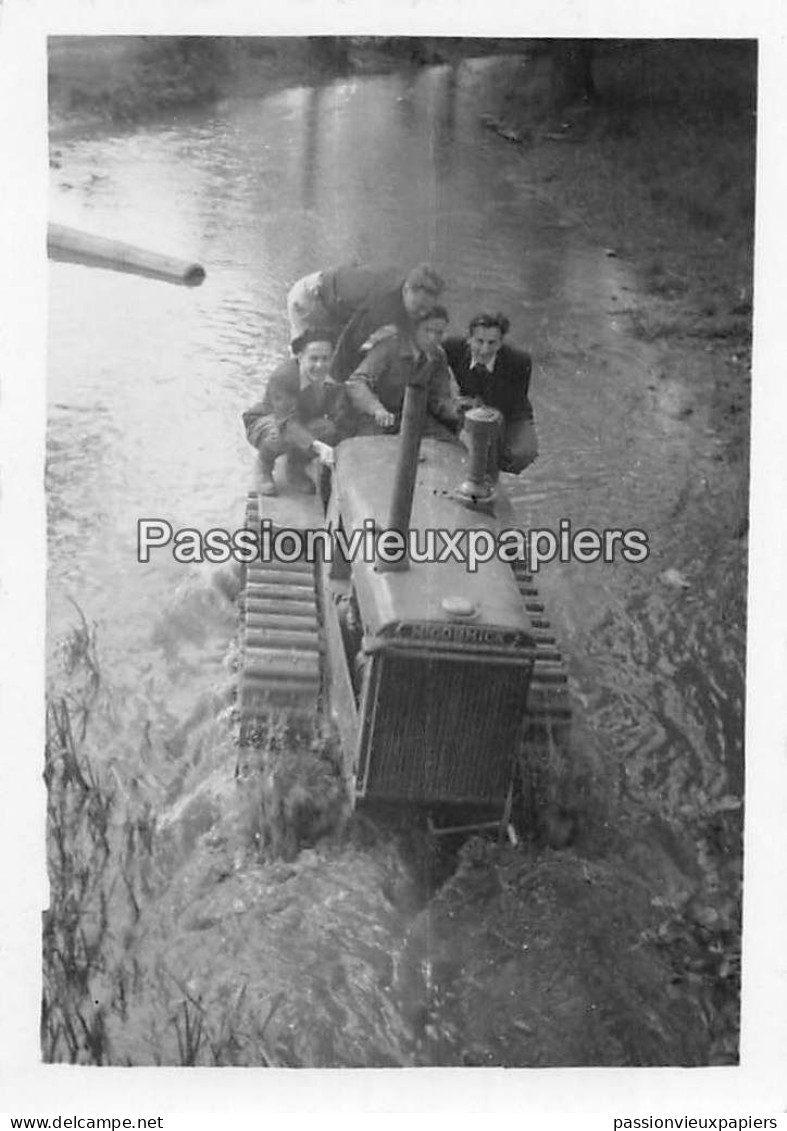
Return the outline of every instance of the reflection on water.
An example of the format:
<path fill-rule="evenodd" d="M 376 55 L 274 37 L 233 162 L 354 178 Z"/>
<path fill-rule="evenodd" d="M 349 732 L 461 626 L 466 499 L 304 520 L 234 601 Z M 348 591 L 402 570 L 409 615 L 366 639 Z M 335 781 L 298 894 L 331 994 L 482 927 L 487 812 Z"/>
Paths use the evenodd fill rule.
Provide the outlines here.
<path fill-rule="evenodd" d="M 160 620 L 200 574 L 158 552 L 147 566 L 136 562 L 136 522 L 144 516 L 202 530 L 240 524 L 251 465 L 239 418 L 287 347 L 284 295 L 294 278 L 321 266 L 354 259 L 405 266 L 430 258 L 445 276 L 455 333 L 480 306 L 507 311 L 512 340 L 530 348 L 536 364 L 532 394 L 543 455 L 524 479 L 511 484 L 521 522 L 555 529 L 564 517 L 576 528 L 645 528 L 651 535 L 652 564 L 548 567 L 541 581 L 591 727 L 626 766 L 625 790 L 639 803 L 661 793 L 672 812 L 693 788 L 717 797 L 740 785 L 742 649 L 705 620 L 687 634 L 693 612 L 689 599 L 657 592 L 656 571 L 664 568 L 672 504 L 691 476 L 694 436 L 680 421 L 650 411 L 645 388 L 655 362 L 647 348 L 628 339 L 620 314 L 632 283 L 622 262 L 587 244 L 577 227 L 560 219 L 528 178 L 527 155 L 477 126 L 481 91 L 499 62 L 466 61 L 457 66 L 299 87 L 114 136 L 97 135 L 61 143 L 63 167 L 53 173 L 52 214 L 56 219 L 205 263 L 208 275 L 202 288 L 192 291 L 58 263 L 51 266 L 48 470 L 50 643 L 54 643 L 73 618 L 72 597 L 96 624 L 109 681 L 144 695 L 152 733 L 165 734 L 188 716 L 200 691 L 217 679 L 216 648 L 201 660 L 199 640 L 185 664 L 177 641 Z M 212 628 L 226 644 L 231 621 Z M 186 612 L 181 644 L 191 633 Z"/>

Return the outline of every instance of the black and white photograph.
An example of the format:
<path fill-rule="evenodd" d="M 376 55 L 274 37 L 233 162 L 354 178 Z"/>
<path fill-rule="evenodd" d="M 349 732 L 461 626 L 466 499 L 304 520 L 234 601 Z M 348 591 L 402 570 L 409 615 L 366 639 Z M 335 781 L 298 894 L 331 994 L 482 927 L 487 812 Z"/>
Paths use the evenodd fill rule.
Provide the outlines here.
<path fill-rule="evenodd" d="M 742 989 L 753 975 L 747 960 L 751 733 L 784 743 L 781 715 L 760 730 L 752 716 L 751 677 L 770 665 L 751 638 L 752 388 L 758 352 L 755 272 L 763 44 L 759 34 L 699 34 L 531 34 L 524 12 L 516 25 L 412 27 L 413 34 L 223 32 L 45 30 L 45 120 L 37 146 L 46 216 L 39 351 L 41 607 L 37 740 L 24 742 L 37 785 L 33 823 L 43 874 L 31 941 L 40 977 L 25 999 L 36 1015 L 39 1065 L 102 1069 L 427 1069 L 476 1070 L 517 1069 L 737 1069 L 743 1064 Z M 771 649 L 784 651 L 777 598 Z"/>

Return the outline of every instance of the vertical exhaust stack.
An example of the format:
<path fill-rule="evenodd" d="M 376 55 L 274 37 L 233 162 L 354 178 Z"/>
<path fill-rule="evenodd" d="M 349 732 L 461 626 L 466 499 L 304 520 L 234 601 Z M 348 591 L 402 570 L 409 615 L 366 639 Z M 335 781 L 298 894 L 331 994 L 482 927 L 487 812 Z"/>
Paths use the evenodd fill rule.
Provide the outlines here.
<path fill-rule="evenodd" d="M 407 387 L 405 393 L 400 432 L 400 439 L 387 529 L 398 531 L 407 539 L 417 474 L 421 439 L 426 415 L 427 389 L 425 374 L 418 373 Z M 378 555 L 376 567 L 379 573 L 409 570 L 409 559 L 406 552 L 398 562 L 384 562 Z"/>
<path fill-rule="evenodd" d="M 489 504 L 494 498 L 495 486 L 498 476 L 498 439 L 502 417 L 498 410 L 483 406 L 471 409 L 466 414 L 464 424 L 465 436 L 469 451 L 468 477 L 457 489 L 457 497 L 469 506 Z"/>

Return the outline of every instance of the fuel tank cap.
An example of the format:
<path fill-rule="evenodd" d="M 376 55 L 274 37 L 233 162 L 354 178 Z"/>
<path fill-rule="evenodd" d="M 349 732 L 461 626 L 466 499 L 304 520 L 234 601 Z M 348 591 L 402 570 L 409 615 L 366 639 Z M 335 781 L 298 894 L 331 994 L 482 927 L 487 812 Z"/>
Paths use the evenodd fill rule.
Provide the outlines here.
<path fill-rule="evenodd" d="M 453 617 L 460 618 L 470 618 L 476 615 L 478 610 L 475 604 L 461 596 L 445 596 L 441 602 L 441 606 L 444 612 Z"/>

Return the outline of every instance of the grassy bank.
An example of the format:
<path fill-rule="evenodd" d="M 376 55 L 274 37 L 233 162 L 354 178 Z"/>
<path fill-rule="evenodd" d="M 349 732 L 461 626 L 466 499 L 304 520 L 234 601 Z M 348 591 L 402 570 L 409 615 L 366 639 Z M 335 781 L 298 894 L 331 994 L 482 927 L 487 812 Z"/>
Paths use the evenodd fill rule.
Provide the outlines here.
<path fill-rule="evenodd" d="M 173 107 L 206 101 L 216 97 L 231 60 L 228 46 L 216 41 L 169 37 L 111 37 L 58 37 L 50 39 L 48 53 L 48 84 L 50 127 L 54 130 L 83 121 L 131 122 Z"/>
<path fill-rule="evenodd" d="M 628 312 L 634 334 L 648 341 L 721 352 L 730 364 L 717 365 L 712 396 L 719 426 L 733 430 L 729 441 L 743 460 L 747 455 L 751 328 L 756 121 L 756 48 L 753 42 L 672 42 L 601 44 L 592 57 L 595 98 L 562 103 L 560 83 L 548 55 L 537 56 L 522 68 L 520 82 L 499 91 L 496 102 L 487 109 L 486 124 L 525 151 L 529 170 L 550 198 L 584 225 L 591 239 L 634 264 L 642 284 L 642 298 Z"/>

